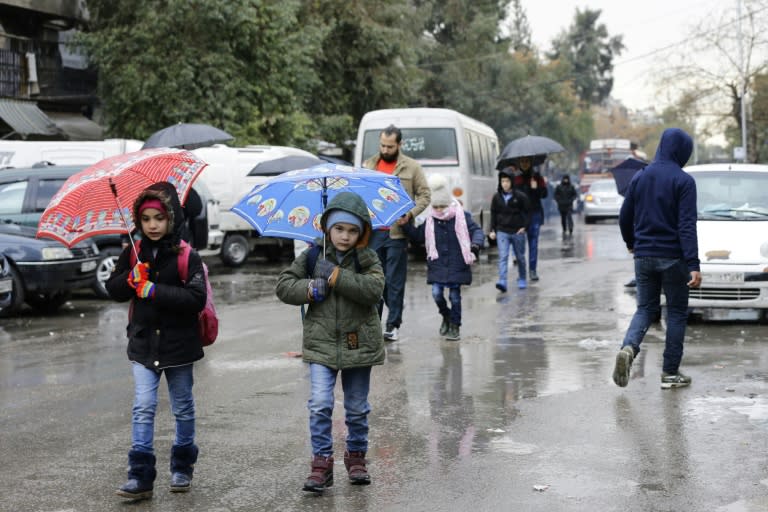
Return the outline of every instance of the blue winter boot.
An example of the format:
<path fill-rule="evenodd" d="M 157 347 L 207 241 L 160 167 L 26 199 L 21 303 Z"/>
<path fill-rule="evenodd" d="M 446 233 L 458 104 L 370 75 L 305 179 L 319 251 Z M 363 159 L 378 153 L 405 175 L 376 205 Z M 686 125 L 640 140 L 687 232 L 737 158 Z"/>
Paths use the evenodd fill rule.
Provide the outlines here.
<path fill-rule="evenodd" d="M 132 450 L 128 454 L 129 463 L 128 474 L 128 479 L 126 483 L 116 491 L 116 495 L 132 500 L 139 500 L 152 498 L 153 492 L 153 483 L 156 477 L 156 471 L 155 467 L 156 459 L 154 454 Z"/>

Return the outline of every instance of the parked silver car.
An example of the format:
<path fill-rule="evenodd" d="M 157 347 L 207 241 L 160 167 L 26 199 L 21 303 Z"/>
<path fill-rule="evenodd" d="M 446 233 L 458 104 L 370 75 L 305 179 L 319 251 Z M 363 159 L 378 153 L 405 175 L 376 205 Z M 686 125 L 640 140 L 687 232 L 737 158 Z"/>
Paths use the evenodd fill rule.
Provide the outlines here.
<path fill-rule="evenodd" d="M 589 224 L 594 223 L 597 219 L 614 218 L 618 218 L 624 199 L 618 192 L 615 179 L 604 179 L 595 181 L 591 184 L 584 198 L 583 214 L 585 223 Z"/>

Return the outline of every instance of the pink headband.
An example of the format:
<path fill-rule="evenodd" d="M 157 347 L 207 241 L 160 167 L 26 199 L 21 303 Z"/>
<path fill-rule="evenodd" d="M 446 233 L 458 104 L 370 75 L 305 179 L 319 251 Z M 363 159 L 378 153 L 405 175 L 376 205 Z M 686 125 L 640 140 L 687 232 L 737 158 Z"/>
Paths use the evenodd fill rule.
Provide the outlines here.
<path fill-rule="evenodd" d="M 152 208 L 163 212 L 167 214 L 167 211 L 164 204 L 158 199 L 150 198 L 143 202 L 140 206 L 138 211 L 140 215 L 144 210 L 148 208 Z"/>

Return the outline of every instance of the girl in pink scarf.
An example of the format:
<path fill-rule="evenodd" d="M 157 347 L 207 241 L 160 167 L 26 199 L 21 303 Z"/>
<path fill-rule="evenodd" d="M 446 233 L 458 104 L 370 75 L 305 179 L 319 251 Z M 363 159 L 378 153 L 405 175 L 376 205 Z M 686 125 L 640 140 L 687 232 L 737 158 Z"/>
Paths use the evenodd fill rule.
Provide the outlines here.
<path fill-rule="evenodd" d="M 429 180 L 431 191 L 431 209 L 425 222 L 417 228 L 410 225 L 404 226 L 406 234 L 416 242 L 424 243 L 427 251 L 427 283 L 432 285 L 432 294 L 442 319 L 439 334 L 449 340 L 459 340 L 461 321 L 461 285 L 470 285 L 472 280 L 471 265 L 476 261 L 479 251 L 483 247 L 485 236 L 481 227 L 475 223 L 459 202 L 451 197 L 447 179 L 440 175 L 432 175 Z M 450 307 L 444 296 L 444 291 L 448 287 Z"/>

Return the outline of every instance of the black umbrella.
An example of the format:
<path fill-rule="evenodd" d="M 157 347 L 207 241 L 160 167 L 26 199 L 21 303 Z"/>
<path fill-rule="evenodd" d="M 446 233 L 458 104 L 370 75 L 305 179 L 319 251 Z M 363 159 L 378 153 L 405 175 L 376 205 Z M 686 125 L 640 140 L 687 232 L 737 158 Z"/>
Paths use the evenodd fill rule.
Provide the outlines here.
<path fill-rule="evenodd" d="M 561 152 L 565 150 L 563 146 L 552 139 L 542 136 L 527 135 L 523 137 L 516 139 L 507 144 L 499 156 L 496 168 L 499 170 L 514 164 L 517 159 L 523 157 L 531 157 L 534 161 L 534 165 L 540 165 L 545 159 L 547 154 Z"/>
<path fill-rule="evenodd" d="M 261 162 L 254 166 L 252 170 L 248 173 L 248 176 L 274 176 L 289 171 L 307 168 L 324 163 L 324 160 L 313 156 L 299 155 L 289 155 L 283 157 Z"/>
<path fill-rule="evenodd" d="M 179 123 L 160 130 L 152 134 L 146 141 L 142 149 L 161 147 L 181 148 L 189 150 L 208 146 L 233 140 L 233 136 L 222 130 L 207 124 Z"/>
<path fill-rule="evenodd" d="M 619 194 L 624 196 L 627 188 L 632 178 L 638 171 L 646 166 L 647 162 L 633 157 L 629 157 L 613 168 L 610 171 L 614 178 L 617 188 Z"/>

